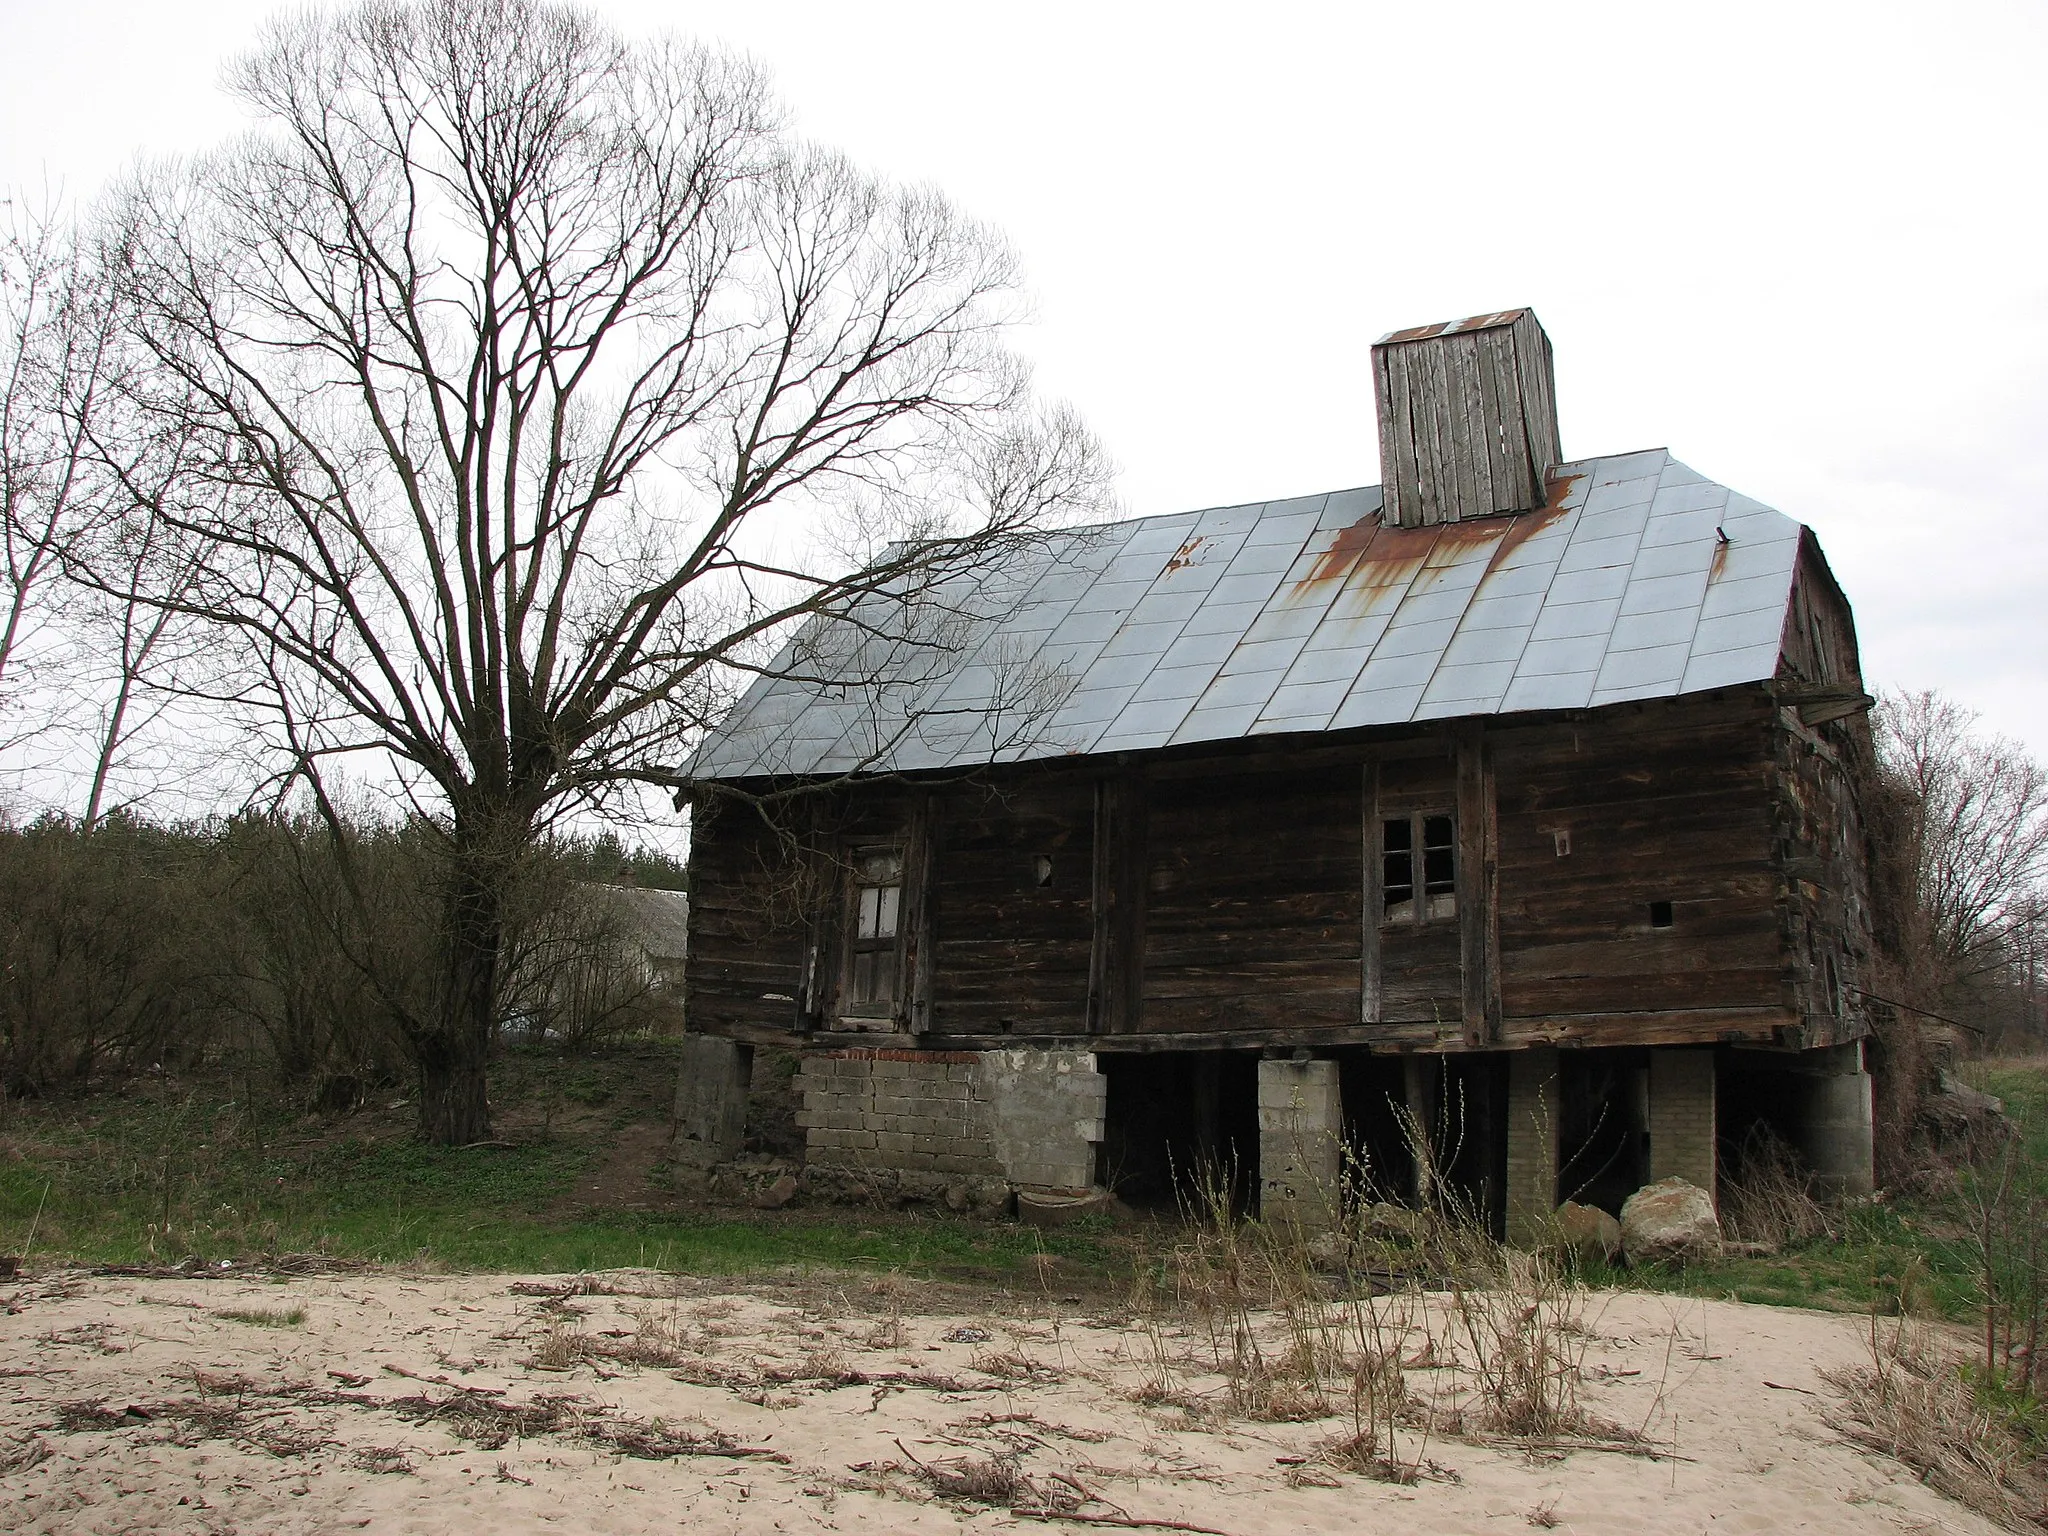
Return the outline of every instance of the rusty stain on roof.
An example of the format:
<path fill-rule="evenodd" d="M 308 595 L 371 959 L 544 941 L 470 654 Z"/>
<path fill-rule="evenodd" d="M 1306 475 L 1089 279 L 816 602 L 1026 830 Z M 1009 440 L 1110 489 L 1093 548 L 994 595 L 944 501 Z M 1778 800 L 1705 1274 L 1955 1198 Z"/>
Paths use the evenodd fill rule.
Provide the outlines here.
<path fill-rule="evenodd" d="M 1204 535 L 1195 535 L 1183 543 L 1166 565 L 1163 574 L 1168 574 L 1192 566 L 1195 553 L 1206 540 Z"/>
<path fill-rule="evenodd" d="M 1324 583 L 1340 582 L 1348 589 L 1402 588 L 1438 553 L 1448 554 L 1489 544 L 1496 546 L 1487 571 L 1497 569 L 1502 559 L 1538 532 L 1554 523 L 1565 511 L 1568 498 L 1584 473 L 1555 473 L 1549 478 L 1545 507 L 1531 511 L 1414 528 L 1385 526 L 1382 512 L 1376 512 L 1335 531 L 1328 548 L 1318 556 L 1308 575 L 1294 584 L 1291 596 L 1302 597 Z"/>

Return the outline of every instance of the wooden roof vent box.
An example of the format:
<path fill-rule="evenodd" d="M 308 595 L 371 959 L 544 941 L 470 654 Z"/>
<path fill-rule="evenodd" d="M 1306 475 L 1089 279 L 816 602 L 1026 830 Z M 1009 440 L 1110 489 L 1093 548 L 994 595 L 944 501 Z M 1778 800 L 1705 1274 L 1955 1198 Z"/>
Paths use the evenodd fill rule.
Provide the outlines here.
<path fill-rule="evenodd" d="M 1550 341 L 1531 310 L 1521 308 L 1390 333 L 1373 346 L 1373 367 L 1387 524 L 1400 527 L 1418 527 L 1537 509 L 1545 505 L 1547 476 L 1560 460 Z"/>

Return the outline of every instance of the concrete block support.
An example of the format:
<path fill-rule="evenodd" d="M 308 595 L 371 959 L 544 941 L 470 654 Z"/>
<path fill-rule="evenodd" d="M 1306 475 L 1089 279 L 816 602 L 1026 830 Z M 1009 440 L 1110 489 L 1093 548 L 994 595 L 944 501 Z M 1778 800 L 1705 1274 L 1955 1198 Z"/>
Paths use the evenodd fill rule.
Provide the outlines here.
<path fill-rule="evenodd" d="M 1506 1147 L 1506 1240 L 1511 1246 L 1532 1250 L 1548 1240 L 1552 1216 L 1557 1204 L 1560 1148 L 1560 1103 L 1557 1049 L 1545 1047 L 1517 1051 L 1509 1054 Z"/>
<path fill-rule="evenodd" d="M 804 1058 L 798 1078 L 809 1163 L 825 1166 L 923 1176 L 998 1178 L 1025 1188 L 1085 1191 L 1095 1183 L 1096 1149 L 1104 1134 L 1108 1081 L 1097 1071 L 1094 1053 L 1021 1049 L 975 1053 L 893 1049 L 851 1048 Z"/>
<path fill-rule="evenodd" d="M 701 1035 L 685 1035 L 681 1041 L 681 1061 L 675 1104 L 677 1162 L 688 1166 L 709 1167 L 736 1157 L 742 1149 L 753 1055 L 752 1045 Z"/>
<path fill-rule="evenodd" d="M 1409 1118 L 1409 1133 L 1419 1144 L 1410 1148 L 1415 1155 L 1411 1196 L 1416 1209 L 1428 1209 L 1436 1198 L 1433 1138 L 1436 1134 L 1436 1105 L 1442 1069 L 1441 1059 L 1433 1056 L 1408 1055 L 1403 1061 L 1406 1108 Z"/>
<path fill-rule="evenodd" d="M 1258 1112 L 1262 1218 L 1270 1222 L 1286 1222 L 1311 1230 L 1326 1230 L 1337 1223 L 1341 1212 L 1342 1109 L 1337 1062 L 1268 1060 L 1258 1064 Z"/>
<path fill-rule="evenodd" d="M 1716 1198 L 1716 1063 L 1712 1047 L 1657 1047 L 1650 1051 L 1649 1098 L 1650 1181 L 1673 1177 L 1683 1178 Z"/>
<path fill-rule="evenodd" d="M 1015 1049 L 984 1052 L 979 1062 L 977 1098 L 985 1108 L 996 1157 L 1013 1183 L 1030 1188 L 1085 1191 L 1096 1183 L 1096 1149 L 1104 1137 L 1108 1085 L 1092 1052 Z"/>
<path fill-rule="evenodd" d="M 1863 1064 L 1863 1042 L 1859 1040 L 1810 1054 L 1815 1060 L 1807 1090 L 1801 1152 L 1819 1182 L 1834 1194 L 1869 1194 L 1874 1187 L 1874 1114 L 1873 1081 Z"/>

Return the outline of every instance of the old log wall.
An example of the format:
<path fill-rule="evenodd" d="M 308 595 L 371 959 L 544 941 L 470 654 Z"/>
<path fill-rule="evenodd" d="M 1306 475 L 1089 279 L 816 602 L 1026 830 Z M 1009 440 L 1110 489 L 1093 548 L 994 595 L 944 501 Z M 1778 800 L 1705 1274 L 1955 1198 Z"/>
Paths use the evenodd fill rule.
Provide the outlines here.
<path fill-rule="evenodd" d="M 1449 724 L 1350 740 L 1263 741 L 1114 762 L 1068 761 L 987 770 L 971 781 L 858 783 L 796 804 L 808 830 L 780 837 L 751 807 L 707 801 L 694 832 L 688 1008 L 693 1028 L 759 1039 L 885 1031 L 943 1048 L 1087 1041 L 1095 1050 L 1358 1044 L 1393 1050 L 1734 1042 L 1792 1047 L 1862 1033 L 1854 991 L 1868 930 L 1854 801 L 1841 756 L 1859 720 L 1809 728 L 1765 687 L 1553 718 Z M 906 849 L 901 998 L 893 1017 L 844 1020 L 837 1009 L 850 850 L 878 840 Z M 1390 921 L 1381 858 L 1384 821 L 1442 815 L 1456 822 L 1457 911 Z"/>

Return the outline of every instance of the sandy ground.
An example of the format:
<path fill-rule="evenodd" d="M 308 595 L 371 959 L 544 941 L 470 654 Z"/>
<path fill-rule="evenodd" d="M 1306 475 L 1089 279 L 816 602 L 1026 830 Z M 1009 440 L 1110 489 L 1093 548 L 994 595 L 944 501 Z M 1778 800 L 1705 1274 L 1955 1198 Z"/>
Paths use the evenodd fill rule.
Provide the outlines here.
<path fill-rule="evenodd" d="M 1992 1526 L 1920 1485 L 1902 1466 L 1853 1448 L 1829 1427 L 1822 1369 L 1866 1358 L 1866 1325 L 1852 1318 L 1628 1293 L 1588 1297 L 1575 1338 L 1585 1405 L 1601 1422 L 1644 1437 L 1637 1447 L 1558 1450 L 1410 1429 L 1397 1449 L 1427 1474 L 1407 1487 L 1358 1474 L 1328 1449 L 1351 1429 L 1344 1416 L 1280 1423 L 1240 1415 L 1208 1362 L 1201 1319 L 1107 1317 L 1054 1298 L 977 1298 L 897 1283 L 803 1279 L 712 1285 L 636 1271 L 587 1278 L 378 1274 L 289 1278 L 49 1275 L 0 1287 L 0 1530 L 30 1532 L 689 1532 L 1196 1529 L 1228 1533 L 1451 1532 L 1989 1532 Z M 1014 1480 L 996 1509 L 932 1485 L 1006 1467 Z M 1457 1365 L 1410 1370 L 1410 1387 L 1442 1404 L 1460 1391 Z"/>

